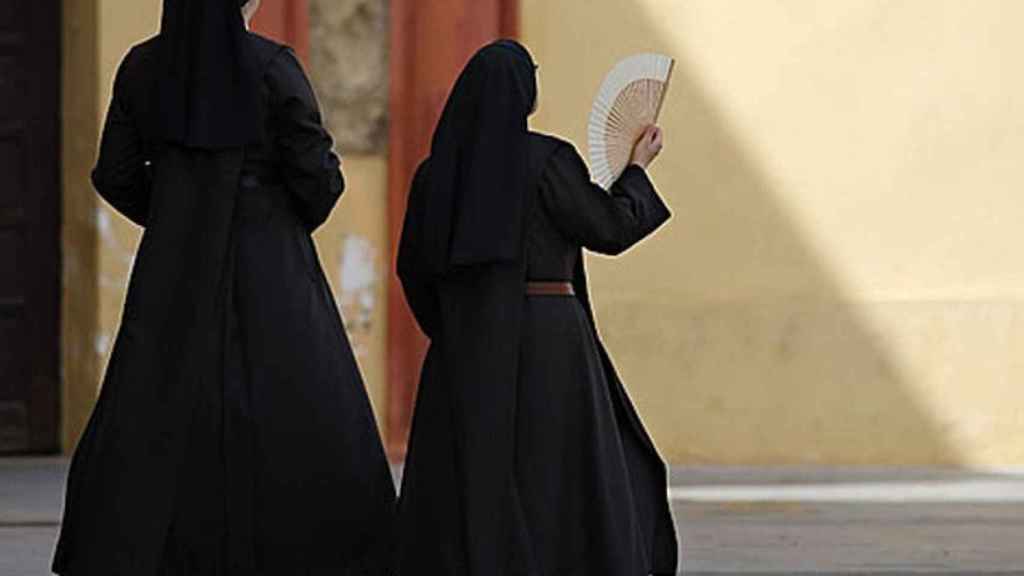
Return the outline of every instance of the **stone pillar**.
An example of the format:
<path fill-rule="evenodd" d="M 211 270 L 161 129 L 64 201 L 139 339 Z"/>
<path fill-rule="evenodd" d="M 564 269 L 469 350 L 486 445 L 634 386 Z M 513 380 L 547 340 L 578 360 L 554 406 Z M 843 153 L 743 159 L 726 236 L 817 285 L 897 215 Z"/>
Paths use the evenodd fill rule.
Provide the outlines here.
<path fill-rule="evenodd" d="M 345 155 L 353 154 L 383 156 L 386 152 L 388 105 L 388 8 L 386 0 L 310 0 L 310 64 L 312 77 L 328 123 L 337 141 L 338 150 Z"/>

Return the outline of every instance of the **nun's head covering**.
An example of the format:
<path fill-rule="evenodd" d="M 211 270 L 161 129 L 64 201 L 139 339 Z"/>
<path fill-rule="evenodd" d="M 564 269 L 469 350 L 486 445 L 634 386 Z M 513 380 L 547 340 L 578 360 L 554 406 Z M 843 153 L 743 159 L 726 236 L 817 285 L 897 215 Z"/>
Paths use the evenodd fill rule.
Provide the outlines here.
<path fill-rule="evenodd" d="M 260 135 L 259 94 L 258 76 L 240 9 L 247 0 L 164 0 L 161 30 L 158 39 L 158 55 L 154 99 L 153 131 L 155 139 L 192 148 L 219 149 L 242 146 L 256 140 Z"/>
<path fill-rule="evenodd" d="M 426 245 L 421 247 L 421 263 L 435 273 L 442 273 L 453 267 L 498 262 L 514 262 L 520 257 L 527 178 L 528 117 L 532 112 L 537 95 L 536 67 L 530 54 L 520 43 L 510 40 L 501 40 L 485 46 L 472 57 L 455 83 L 433 136 L 429 166 L 429 192 L 425 217 Z"/>

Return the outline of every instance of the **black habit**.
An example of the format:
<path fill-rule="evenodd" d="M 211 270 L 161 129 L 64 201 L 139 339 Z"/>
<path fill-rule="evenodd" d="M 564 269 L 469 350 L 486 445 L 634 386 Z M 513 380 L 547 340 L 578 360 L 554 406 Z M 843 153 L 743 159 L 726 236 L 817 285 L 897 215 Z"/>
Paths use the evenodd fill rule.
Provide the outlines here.
<path fill-rule="evenodd" d="M 368 398 L 310 235 L 328 216 L 345 187 L 310 84 L 291 50 L 252 34 L 232 35 L 226 48 L 238 57 L 223 70 L 200 66 L 202 47 L 180 59 L 167 51 L 168 6 L 213 7 L 207 0 L 166 0 L 164 33 L 130 50 L 118 72 L 93 180 L 96 189 L 113 207 L 145 229 L 130 280 L 120 328 L 96 407 L 71 462 L 61 534 L 52 570 L 71 576 L 388 575 L 395 492 Z M 216 99 L 204 100 L 200 84 L 217 85 L 219 72 L 239 99 L 239 117 Z M 194 104 L 179 108 L 163 93 L 178 75 L 190 83 L 178 93 Z M 242 25 L 229 14 L 232 34 Z M 237 0 L 226 2 L 237 16 Z"/>
<path fill-rule="evenodd" d="M 523 169 L 518 178 L 482 182 L 474 190 L 465 177 L 450 180 L 448 168 L 435 165 L 439 152 L 452 154 L 436 136 L 431 156 L 420 166 L 413 183 L 399 250 L 398 271 L 408 301 L 430 344 L 422 370 L 399 507 L 399 573 L 447 576 L 634 576 L 677 573 L 677 542 L 667 499 L 667 470 L 633 407 L 596 333 L 583 269 L 582 248 L 617 255 L 647 236 L 668 219 L 670 214 L 641 167 L 629 167 L 608 194 L 592 183 L 585 165 L 570 143 L 525 131 L 530 100 L 511 107 L 523 123 L 505 123 L 523 134 L 522 158 L 509 158 Z M 572 281 L 576 296 L 526 296 L 526 281 Z M 438 265 L 437 213 L 451 210 L 447 265 Z M 511 138 L 506 154 L 518 154 L 517 135 L 484 127 L 461 142 Z M 472 89 L 473 60 L 454 89 L 448 103 L 466 101 L 460 91 Z M 457 170 L 472 173 L 473 153 L 456 142 Z M 493 203 L 501 210 L 489 213 L 486 202 L 464 203 L 475 195 L 515 195 Z M 485 228 L 479 223 L 503 214 L 512 224 Z M 507 59 L 491 45 L 474 58 Z M 509 254 L 500 234 L 517 239 L 514 253 Z M 491 62 L 484 77 L 490 82 L 497 65 Z M 450 114 L 447 107 L 437 131 L 442 132 Z M 487 106 L 473 101 L 471 117 Z"/>

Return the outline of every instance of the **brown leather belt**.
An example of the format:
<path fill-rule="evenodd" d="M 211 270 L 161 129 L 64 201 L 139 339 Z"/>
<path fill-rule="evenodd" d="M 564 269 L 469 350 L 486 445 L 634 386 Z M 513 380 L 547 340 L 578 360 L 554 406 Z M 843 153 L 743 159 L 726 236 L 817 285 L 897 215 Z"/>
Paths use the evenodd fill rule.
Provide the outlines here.
<path fill-rule="evenodd" d="M 526 294 L 532 296 L 550 296 L 554 295 L 567 296 L 575 295 L 574 289 L 571 282 L 563 281 L 528 281 L 526 284 Z"/>

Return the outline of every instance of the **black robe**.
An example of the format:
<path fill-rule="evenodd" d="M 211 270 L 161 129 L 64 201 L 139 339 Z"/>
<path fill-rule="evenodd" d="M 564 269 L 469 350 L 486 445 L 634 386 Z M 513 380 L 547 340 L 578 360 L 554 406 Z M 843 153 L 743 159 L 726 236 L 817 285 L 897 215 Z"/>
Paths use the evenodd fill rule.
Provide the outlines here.
<path fill-rule="evenodd" d="M 436 278 L 414 256 L 423 232 L 423 211 L 429 200 L 430 159 L 421 166 L 413 183 L 397 264 L 409 304 L 431 343 L 422 370 L 399 507 L 399 574 L 427 573 L 440 576 L 635 576 L 677 573 L 677 543 L 667 497 L 667 470 L 633 407 L 595 330 L 581 249 L 616 255 L 643 239 L 670 217 L 642 168 L 629 167 L 608 194 L 591 183 L 585 164 L 570 144 L 545 136 L 530 134 L 530 172 L 523 229 L 523 253 L 518 262 L 458 268 Z M 526 280 L 572 281 L 577 296 L 525 296 Z"/>
<path fill-rule="evenodd" d="M 331 139 L 322 126 L 315 95 L 291 50 L 250 34 L 261 72 L 261 140 L 247 147 L 210 151 L 157 143 L 145 134 L 156 67 L 153 40 L 132 48 L 119 69 L 93 181 L 97 190 L 112 206 L 145 229 L 130 280 L 122 320 L 98 402 L 73 457 L 67 485 L 64 519 L 52 570 L 72 576 L 197 576 L 309 574 L 388 574 L 395 492 L 368 398 L 310 235 L 328 216 L 344 187 Z"/>

